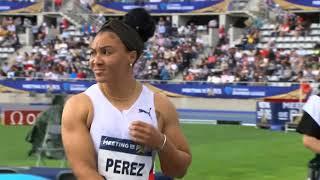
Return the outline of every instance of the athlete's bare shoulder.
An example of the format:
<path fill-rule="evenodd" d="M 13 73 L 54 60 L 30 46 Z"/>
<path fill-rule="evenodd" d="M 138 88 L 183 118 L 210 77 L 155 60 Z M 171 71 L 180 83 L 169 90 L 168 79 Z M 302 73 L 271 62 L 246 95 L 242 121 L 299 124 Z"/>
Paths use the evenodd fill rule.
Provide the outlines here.
<path fill-rule="evenodd" d="M 174 105 L 167 96 L 161 93 L 156 93 L 154 94 L 155 104 L 155 108 L 157 115 L 158 119 L 159 117 L 159 122 L 160 127 L 163 127 L 169 124 L 177 124 L 178 122 L 178 115 L 176 109 Z"/>
<path fill-rule="evenodd" d="M 88 121 L 90 121 L 90 118 L 89 118 L 92 113 L 92 104 L 90 99 L 87 95 L 83 93 L 79 93 L 70 97 L 66 102 L 64 107 L 63 116 L 63 121 L 77 121 L 79 124 L 79 121 L 84 123 L 88 125 Z"/>
<path fill-rule="evenodd" d="M 155 101 L 155 105 L 157 110 L 163 112 L 165 112 L 173 108 L 174 109 L 175 109 L 174 105 L 171 102 L 167 96 L 159 92 L 158 92 L 154 94 Z"/>

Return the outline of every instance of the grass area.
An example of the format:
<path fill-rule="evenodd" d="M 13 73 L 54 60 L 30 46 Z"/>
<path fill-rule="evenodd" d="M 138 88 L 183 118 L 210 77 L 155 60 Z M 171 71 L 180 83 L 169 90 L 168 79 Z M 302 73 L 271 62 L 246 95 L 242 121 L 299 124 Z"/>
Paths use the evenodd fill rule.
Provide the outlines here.
<path fill-rule="evenodd" d="M 183 180 L 196 180 L 200 179 L 207 180 L 232 180 L 236 179 L 247 180 L 275 180 L 284 179 L 297 180 L 306 179 L 306 174 L 307 170 L 306 165 L 308 160 L 312 158 L 313 154 L 304 148 L 301 142 L 301 135 L 292 132 L 288 133 L 257 129 L 252 127 L 234 126 L 192 125 L 183 125 L 183 129 L 191 146 L 193 157 L 193 161 L 187 175 Z M 31 127 L 8 127 L 0 126 L 0 140 L 1 144 L 0 153 L 0 166 L 35 166 L 36 159 L 27 157 L 27 153 L 30 148 L 30 144 L 25 141 L 25 136 Z M 54 161 L 49 161 L 47 166 L 58 166 L 60 162 Z"/>
<path fill-rule="evenodd" d="M 212 180 L 231 180 L 235 179 L 248 180 L 275 180 L 284 179 L 297 180 L 306 179 L 306 174 L 307 170 L 306 165 L 308 160 L 312 158 L 313 154 L 304 148 L 301 142 L 301 135 L 292 132 L 288 133 L 257 129 L 252 127 L 234 126 L 219 126 L 197 125 L 184 125 L 183 129 L 187 136 L 192 149 L 193 157 L 193 161 L 188 174 L 184 179 L 187 180 L 199 179 Z"/>
<path fill-rule="evenodd" d="M 4 126 L 0 125 L 0 141 L 1 145 L 0 152 L 0 166 L 35 166 L 37 160 L 35 156 L 30 157 L 28 156 L 28 152 L 31 148 L 31 144 L 25 141 L 25 138 L 28 132 L 31 128 L 30 126 Z M 60 161 L 52 160 L 45 160 L 46 166 L 53 167 L 59 167 L 60 163 Z"/>

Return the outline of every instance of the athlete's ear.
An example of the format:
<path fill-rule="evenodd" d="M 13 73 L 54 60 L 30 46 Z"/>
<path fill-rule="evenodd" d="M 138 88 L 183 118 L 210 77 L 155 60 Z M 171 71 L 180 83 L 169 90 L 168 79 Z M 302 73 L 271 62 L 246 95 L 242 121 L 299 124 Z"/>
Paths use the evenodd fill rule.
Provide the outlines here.
<path fill-rule="evenodd" d="M 137 58 L 137 52 L 135 51 L 130 51 L 129 54 L 129 64 L 134 64 Z"/>

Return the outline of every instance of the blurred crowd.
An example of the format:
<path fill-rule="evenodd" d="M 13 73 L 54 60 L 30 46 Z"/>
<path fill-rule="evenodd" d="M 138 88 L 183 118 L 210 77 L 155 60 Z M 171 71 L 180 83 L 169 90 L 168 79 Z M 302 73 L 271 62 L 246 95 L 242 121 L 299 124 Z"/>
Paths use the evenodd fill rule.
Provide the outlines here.
<path fill-rule="evenodd" d="M 163 2 L 168 3 L 185 2 L 200 2 L 205 0 L 96 0 L 96 2 L 116 2 L 129 3 L 133 3 L 141 5 L 143 5 L 143 3 L 154 3 Z M 214 0 L 208 0 L 211 1 L 216 1 Z"/>
<path fill-rule="evenodd" d="M 71 39 L 61 39 L 63 40 L 57 39 L 53 40 L 45 45 L 39 46 L 35 44 L 32 48 L 32 52 L 26 52 L 22 54 L 17 53 L 16 61 L 10 68 L 6 68 L 2 67 L 2 73 L 9 78 L 22 77 L 29 79 L 37 78 L 38 79 L 49 79 L 53 80 L 66 79 L 70 79 L 74 78 L 83 79 L 87 77 L 87 73 L 91 71 L 88 70 L 87 57 L 87 47 L 89 40 L 83 37 L 80 41 L 75 41 Z"/>
<path fill-rule="evenodd" d="M 38 0 L 3 0 L 1 1 L 14 2 L 38 2 Z"/>
<path fill-rule="evenodd" d="M 198 63 L 193 65 L 184 75 L 184 80 L 189 81 L 204 81 L 216 83 L 247 82 L 298 82 L 303 81 L 318 82 L 320 79 L 319 67 L 320 69 L 320 42 L 313 47 L 314 54 L 308 54 L 305 49 L 286 49 L 276 48 L 275 41 L 269 41 L 267 47 L 261 49 L 257 46 L 261 38 L 261 29 L 262 23 L 254 23 L 247 28 L 238 44 L 230 46 L 228 35 L 222 26 L 218 29 L 219 41 L 217 46 L 210 50 L 209 54 Z M 279 18 L 271 37 L 292 36 L 305 36 L 308 32 L 309 23 L 300 16 L 285 13 Z"/>
<path fill-rule="evenodd" d="M 187 81 L 206 81 L 216 83 L 247 82 L 298 82 L 303 81 L 318 82 L 320 79 L 320 72 L 319 74 L 320 62 L 319 55 L 305 55 L 298 50 L 270 49 L 262 49 L 246 50 L 236 47 L 231 47 L 227 44 L 220 45 L 212 50 L 207 58 L 203 58 L 201 62 L 188 69 L 188 71 L 183 78 Z M 316 48 L 320 53 L 320 43 Z"/>
<path fill-rule="evenodd" d="M 76 79 L 93 78 L 93 74 L 89 69 L 88 63 L 89 53 L 89 44 L 95 35 L 96 29 L 86 23 L 78 30 L 68 24 L 68 20 L 62 19 L 60 26 L 61 31 L 59 32 L 57 27 L 53 26 L 48 26 L 45 22 L 40 26 L 33 25 L 32 30 L 34 41 L 32 49 L 23 53 L 18 53 L 14 63 L 9 67 L 8 63 L 4 63 L 1 69 L 1 76 L 5 76 L 9 78 L 21 77 L 30 79 L 34 78 L 41 79 L 50 79 L 54 80 L 65 79 Z M 134 67 L 135 76 L 140 79 L 146 79 L 169 80 L 175 78 L 178 73 L 183 71 L 191 65 L 194 60 L 204 49 L 203 44 L 197 36 L 197 30 L 195 25 L 177 27 L 173 26 L 169 18 L 160 18 L 157 27 L 155 35 L 147 44 L 144 54 L 137 62 Z"/>
<path fill-rule="evenodd" d="M 0 46 L 3 47 L 12 47 L 16 49 L 17 49 L 21 46 L 18 34 L 20 32 L 24 29 L 22 25 L 23 25 L 22 19 L 19 17 L 14 18 L 12 17 L 4 17 L 0 19 Z"/>
<path fill-rule="evenodd" d="M 308 32 L 310 24 L 300 16 L 293 14 L 287 13 L 280 17 L 279 16 L 278 22 L 280 23 L 277 23 L 274 30 L 273 31 L 272 36 L 284 36 L 288 35 L 299 36 L 304 36 Z"/>
<path fill-rule="evenodd" d="M 62 20 L 61 24 L 61 32 L 58 31 L 57 27 L 53 26 L 48 27 L 46 23 L 44 23 L 40 26 L 34 25 L 32 27 L 32 31 L 34 42 L 32 48 L 22 53 L 17 52 L 15 60 L 10 67 L 6 61 L 1 69 L 1 75 L 10 78 L 16 78 L 18 77 L 30 79 L 49 79 L 53 80 L 66 79 L 74 79 L 72 78 L 82 79 L 87 78 L 91 72 L 88 68 L 88 46 L 90 41 L 92 40 L 93 34 L 86 34 L 82 31 L 76 36 L 69 31 L 68 32 L 69 24 Z"/>
<path fill-rule="evenodd" d="M 154 36 L 147 44 L 143 57 L 139 60 L 135 66 L 135 74 L 138 79 L 148 79 L 165 80 L 169 80 L 175 78 L 178 72 L 183 72 L 187 68 L 197 59 L 198 55 L 202 53 L 204 49 L 203 42 L 198 38 L 197 33 L 197 27 L 192 23 L 188 26 L 183 26 L 177 27 L 171 24 L 170 18 L 165 19 L 160 17 L 157 27 L 156 32 Z"/>
<path fill-rule="evenodd" d="M 142 79 L 166 80 L 181 79 L 188 81 L 204 81 L 216 83 L 239 82 L 298 82 L 302 80 L 311 81 L 320 81 L 319 67 L 320 43 L 314 47 L 315 54 L 306 54 L 303 49 L 277 49 L 270 43 L 268 47 L 261 49 L 257 47 L 261 37 L 259 25 L 255 24 L 246 29 L 240 42 L 235 45 L 230 45 L 227 31 L 222 25 L 217 29 L 218 35 L 218 44 L 211 48 L 205 45 L 199 33 L 199 27 L 192 23 L 185 26 L 177 26 L 172 23 L 170 17 L 164 18 L 160 17 L 157 23 L 155 35 L 147 42 L 144 53 L 134 66 L 135 78 Z M 0 70 L 0 76 L 11 78 L 22 77 L 30 79 L 77 79 L 94 78 L 88 66 L 89 52 L 88 47 L 96 32 L 96 28 L 85 23 L 79 30 L 70 25 L 67 19 L 62 19 L 58 27 L 44 23 L 40 26 L 29 24 L 32 30 L 34 42 L 32 48 L 16 54 L 15 62 L 11 63 L 4 62 Z M 19 25 L 28 23 L 18 18 L 13 19 L 9 17 L 3 19 L 0 28 L 0 40 L 1 46 L 14 46 L 17 50 L 21 47 L 17 34 Z M 288 33 L 292 36 L 305 34 L 307 28 L 305 20 L 298 16 L 289 15 L 282 18 L 272 36 L 282 36 Z M 301 24 L 304 29 L 296 30 Z M 282 32 L 285 25 L 290 27 Z"/>

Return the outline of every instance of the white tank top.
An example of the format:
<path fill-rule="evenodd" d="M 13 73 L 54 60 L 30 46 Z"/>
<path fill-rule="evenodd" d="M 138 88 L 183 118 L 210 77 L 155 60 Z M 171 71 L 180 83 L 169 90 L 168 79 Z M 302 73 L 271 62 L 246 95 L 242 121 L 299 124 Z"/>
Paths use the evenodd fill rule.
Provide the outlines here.
<path fill-rule="evenodd" d="M 133 142 L 129 133 L 129 127 L 132 121 L 139 120 L 151 124 L 158 129 L 154 103 L 154 93 L 144 86 L 141 93 L 135 103 L 127 110 L 120 111 L 110 103 L 99 88 L 98 84 L 94 84 L 84 92 L 90 98 L 93 105 L 93 109 L 94 113 L 90 131 L 97 157 L 98 172 L 108 180 L 147 180 L 153 175 L 153 167 L 156 151 L 151 151 L 150 148 L 142 146 Z"/>

